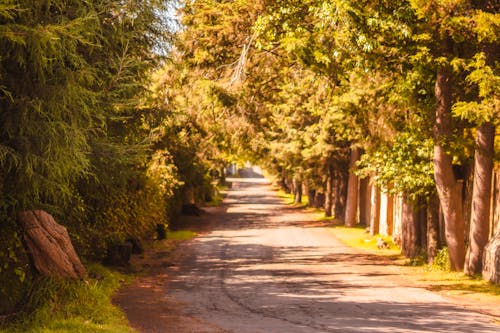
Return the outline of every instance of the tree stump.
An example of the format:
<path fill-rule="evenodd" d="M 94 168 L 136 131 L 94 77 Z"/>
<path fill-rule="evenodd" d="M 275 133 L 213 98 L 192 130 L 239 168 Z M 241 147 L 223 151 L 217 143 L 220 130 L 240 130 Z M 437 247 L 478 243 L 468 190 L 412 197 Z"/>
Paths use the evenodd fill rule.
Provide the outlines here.
<path fill-rule="evenodd" d="M 492 282 L 496 284 L 500 284 L 500 231 L 488 242 L 484 250 L 483 257 L 483 264 L 482 275 L 484 279 Z"/>
<path fill-rule="evenodd" d="M 84 279 L 87 275 L 86 271 L 74 249 L 67 231 L 65 227 L 57 223 L 51 215 L 44 211 L 40 210 L 34 210 L 32 211 L 24 211 L 18 213 L 18 219 L 24 231 L 24 238 L 34 265 L 37 271 L 41 274 L 47 276 L 51 276 L 64 277 L 76 279 Z"/>
<path fill-rule="evenodd" d="M 167 229 L 165 225 L 166 224 L 160 223 L 162 224 L 157 224 L 156 229 L 157 236 L 157 240 L 162 240 L 167 238 Z"/>
<path fill-rule="evenodd" d="M 135 237 L 131 237 L 126 240 L 126 242 L 131 244 L 132 246 L 131 254 L 143 254 L 144 252 L 144 247 L 140 239 Z"/>
<path fill-rule="evenodd" d="M 133 244 L 129 242 L 124 243 L 116 244 L 109 245 L 107 251 L 107 256 L 104 262 L 106 265 L 115 266 L 120 266 L 124 267 L 128 266 L 131 256 L 132 252 Z"/>

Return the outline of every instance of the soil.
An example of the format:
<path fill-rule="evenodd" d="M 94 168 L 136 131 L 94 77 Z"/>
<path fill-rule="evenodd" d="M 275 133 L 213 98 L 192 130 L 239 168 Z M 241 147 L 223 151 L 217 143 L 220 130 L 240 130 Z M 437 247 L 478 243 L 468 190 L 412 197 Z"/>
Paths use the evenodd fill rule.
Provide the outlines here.
<path fill-rule="evenodd" d="M 141 332 L 209 333 L 222 332 L 249 333 L 358 332 L 499 332 L 499 304 L 471 302 L 457 296 L 451 298 L 425 289 L 425 285 L 417 284 L 403 275 L 400 267 L 389 259 L 368 254 L 348 247 L 339 242 L 326 228 L 329 222 L 317 222 L 316 216 L 283 204 L 263 178 L 248 179 L 233 179 L 233 186 L 221 207 L 207 208 L 202 216 L 184 218 L 178 225 L 200 233 L 194 240 L 180 243 L 166 241 L 135 260 L 134 265 L 147 273 L 119 292 L 115 301 L 126 314 L 132 327 Z"/>

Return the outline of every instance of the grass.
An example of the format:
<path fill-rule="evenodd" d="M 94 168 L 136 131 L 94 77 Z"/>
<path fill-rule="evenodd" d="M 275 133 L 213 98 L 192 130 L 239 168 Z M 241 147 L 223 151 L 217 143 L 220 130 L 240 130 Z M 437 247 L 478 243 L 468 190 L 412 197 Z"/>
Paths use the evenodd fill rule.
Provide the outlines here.
<path fill-rule="evenodd" d="M 433 265 L 424 264 L 424 265 L 412 267 L 410 266 L 405 267 L 405 273 L 410 276 L 418 283 L 425 285 L 426 288 L 430 290 L 444 292 L 448 295 L 465 296 L 466 298 L 478 301 L 485 301 L 500 304 L 500 285 L 496 285 L 484 280 L 480 275 L 476 276 L 470 276 L 466 275 L 462 272 L 452 272 Z"/>
<path fill-rule="evenodd" d="M 126 275 L 97 264 L 92 263 L 86 266 L 89 274 L 87 281 L 77 281 L 65 279 L 41 278 L 34 283 L 33 290 L 22 311 L 13 322 L 0 325 L 0 333 L 16 333 L 20 332 L 37 333 L 72 333 L 76 332 L 117 333 L 129 333 L 137 332 L 130 327 L 128 321 L 122 311 L 112 304 L 112 297 L 123 284 L 131 281 L 136 275 Z M 153 252 L 162 251 L 172 252 L 178 242 L 189 240 L 197 236 L 196 232 L 188 230 L 169 231 L 167 233 L 167 239 L 163 241 L 155 241 L 152 245 Z"/>
<path fill-rule="evenodd" d="M 398 246 L 393 243 L 391 237 L 379 235 L 370 236 L 366 231 L 364 227 L 356 227 L 350 228 L 338 225 L 335 225 L 328 229 L 332 233 L 345 244 L 351 247 L 371 252 L 372 253 L 383 256 L 388 256 L 392 257 L 400 255 L 400 250 Z M 387 245 L 387 248 L 380 249 L 377 245 L 377 241 L 381 237 Z"/>
<path fill-rule="evenodd" d="M 308 201 L 308 196 L 306 195 L 302 195 L 302 203 L 296 204 L 294 201 L 294 196 L 292 193 L 288 193 L 282 190 L 278 190 L 277 192 L 277 196 L 281 199 L 282 199 L 284 203 L 288 205 L 292 205 L 298 207 L 304 207 L 308 204 L 306 204 Z"/>
<path fill-rule="evenodd" d="M 90 264 L 88 268 L 89 276 L 94 276 L 86 281 L 77 281 L 64 279 L 42 278 L 35 282 L 35 290 L 28 299 L 23 312 L 14 322 L 0 326 L 0 333 L 32 332 L 37 333 L 95 332 L 110 333 L 135 332 L 130 327 L 127 320 L 121 311 L 110 302 L 113 295 L 123 282 L 130 280 L 125 276 L 97 264 Z"/>
<path fill-rule="evenodd" d="M 180 230 L 174 231 L 168 230 L 167 233 L 167 238 L 168 240 L 185 241 L 190 240 L 196 237 L 198 233 L 188 230 Z"/>

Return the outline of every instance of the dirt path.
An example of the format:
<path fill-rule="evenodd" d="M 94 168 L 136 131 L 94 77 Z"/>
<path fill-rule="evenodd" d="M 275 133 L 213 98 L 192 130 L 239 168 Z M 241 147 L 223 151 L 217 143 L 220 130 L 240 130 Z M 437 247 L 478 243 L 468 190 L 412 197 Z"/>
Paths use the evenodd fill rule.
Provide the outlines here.
<path fill-rule="evenodd" d="M 117 300 L 127 314 L 131 324 L 141 332 L 234 332 L 239 333 L 370 332 L 500 332 L 500 326 L 496 325 L 493 317 L 474 312 L 454 303 L 440 295 L 409 284 L 390 267 L 382 265 L 370 256 L 348 248 L 335 239 L 327 229 L 312 220 L 312 216 L 283 205 L 265 183 L 260 180 L 235 180 L 223 207 L 201 218 L 200 222 L 211 225 L 212 230 L 181 246 L 171 264 L 121 292 Z"/>

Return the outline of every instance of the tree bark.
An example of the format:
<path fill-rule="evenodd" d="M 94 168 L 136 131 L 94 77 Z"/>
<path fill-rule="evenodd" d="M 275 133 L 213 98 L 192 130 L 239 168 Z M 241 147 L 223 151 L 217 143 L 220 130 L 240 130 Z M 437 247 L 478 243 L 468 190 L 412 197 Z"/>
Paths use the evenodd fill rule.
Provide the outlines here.
<path fill-rule="evenodd" d="M 359 214 L 360 224 L 367 226 L 369 225 L 370 213 L 370 190 L 371 190 L 369 182 L 369 177 L 360 180 L 359 204 Z"/>
<path fill-rule="evenodd" d="M 490 218 L 490 203 L 492 180 L 494 147 L 495 127 L 490 123 L 485 123 L 477 128 L 474 174 L 472 209 L 470 226 L 469 243 L 465 265 L 464 272 L 469 275 L 473 275 L 482 272 L 482 260 L 484 248 L 488 241 Z"/>
<path fill-rule="evenodd" d="M 295 180 L 294 183 L 294 203 L 297 204 L 301 204 L 302 202 L 303 189 L 302 188 L 302 181 L 300 180 Z"/>
<path fill-rule="evenodd" d="M 351 149 L 351 151 L 347 191 L 347 195 L 345 217 L 345 226 L 352 227 L 356 225 L 357 221 L 357 214 L 359 186 L 359 178 L 354 174 L 354 170 L 357 162 L 360 158 L 360 149 L 356 147 Z"/>
<path fill-rule="evenodd" d="M 413 207 L 412 203 L 409 202 L 407 197 L 403 195 L 402 220 L 402 224 L 401 247 L 402 253 L 408 258 L 415 258 L 419 254 L 420 250 L 420 237 L 419 233 L 420 229 L 418 216 Z"/>
<path fill-rule="evenodd" d="M 326 183 L 326 191 L 325 195 L 324 212 L 325 216 L 328 217 L 332 216 L 333 198 L 333 167 L 329 165 L 328 169 Z"/>
<path fill-rule="evenodd" d="M 332 188 L 333 194 L 333 215 L 337 218 L 344 218 L 345 216 L 347 195 L 348 168 L 347 164 L 340 161 L 336 165 L 334 171 L 334 179 Z"/>
<path fill-rule="evenodd" d="M 18 213 L 18 219 L 24 231 L 24 238 L 34 265 L 38 272 L 46 276 L 66 277 L 76 279 L 85 279 L 87 275 L 86 271 L 79 258 L 72 244 L 68 233 L 65 227 L 57 223 L 51 215 L 44 211 L 40 210 L 24 211 Z"/>
<path fill-rule="evenodd" d="M 491 239 L 498 233 L 500 233 L 500 170 L 495 170 L 493 175 L 492 194 L 491 206 L 490 231 L 489 239 Z"/>
<path fill-rule="evenodd" d="M 484 251 L 482 271 L 482 278 L 493 283 L 500 284 L 500 232 L 491 238 L 485 247 Z"/>
<path fill-rule="evenodd" d="M 434 130 L 435 141 L 434 150 L 434 166 L 436 186 L 443 212 L 445 224 L 447 246 L 448 246 L 451 268 L 452 270 L 457 271 L 463 270 L 465 255 L 464 232 L 464 222 L 462 214 L 462 182 L 456 180 L 453 172 L 452 157 L 446 152 L 447 144 L 450 139 L 452 134 L 451 115 L 452 92 L 451 85 L 451 75 L 446 69 L 440 68 L 437 73 L 435 88 L 436 106 L 436 120 Z"/>
<path fill-rule="evenodd" d="M 314 207 L 314 204 L 316 200 L 316 190 L 309 187 L 308 188 L 307 192 L 308 196 L 308 207 Z"/>
<path fill-rule="evenodd" d="M 427 204 L 427 263 L 432 264 L 435 257 L 439 248 L 441 247 L 439 233 L 439 202 L 436 196 L 432 195 Z"/>
<path fill-rule="evenodd" d="M 314 199 L 313 207 L 316 208 L 324 208 L 325 204 L 325 194 L 322 192 L 320 192 L 316 191 Z"/>
<path fill-rule="evenodd" d="M 371 196 L 370 223 L 370 235 L 373 236 L 379 233 L 380 211 L 380 193 L 379 189 L 375 186 L 374 185 L 370 188 L 372 188 L 371 192 Z"/>

